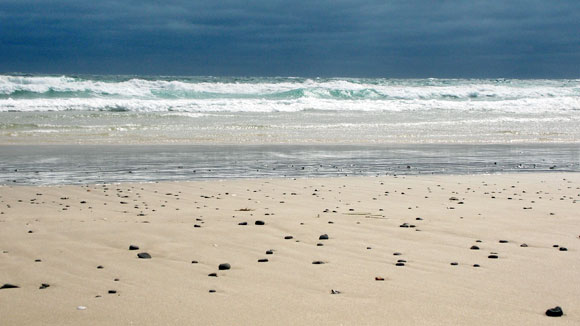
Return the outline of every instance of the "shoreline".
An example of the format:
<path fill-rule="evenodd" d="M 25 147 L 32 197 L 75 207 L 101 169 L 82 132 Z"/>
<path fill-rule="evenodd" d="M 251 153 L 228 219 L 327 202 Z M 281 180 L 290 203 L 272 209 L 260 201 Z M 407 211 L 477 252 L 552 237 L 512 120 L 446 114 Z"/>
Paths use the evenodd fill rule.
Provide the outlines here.
<path fill-rule="evenodd" d="M 14 284 L 20 288 L 0 289 L 0 322 L 8 324 L 51 325 L 179 324 L 192 322 L 219 325 L 314 324 L 374 324 L 429 325 L 461 324 L 478 325 L 502 324 L 513 325 L 574 325 L 580 323 L 580 290 L 573 286 L 580 275 L 577 265 L 580 255 L 580 223 L 578 219 L 580 173 L 544 173 L 488 175 L 430 175 L 359 177 L 246 179 L 178 182 L 37 186 L 0 186 L 0 284 Z M 545 310 L 558 305 L 565 311 L 559 320 L 544 316 Z M 136 253 L 148 252 L 152 259 L 139 259 Z M 231 270 L 218 270 L 221 263 L 231 263 Z M 130 245 L 138 246 L 140 250 L 129 250 Z"/>

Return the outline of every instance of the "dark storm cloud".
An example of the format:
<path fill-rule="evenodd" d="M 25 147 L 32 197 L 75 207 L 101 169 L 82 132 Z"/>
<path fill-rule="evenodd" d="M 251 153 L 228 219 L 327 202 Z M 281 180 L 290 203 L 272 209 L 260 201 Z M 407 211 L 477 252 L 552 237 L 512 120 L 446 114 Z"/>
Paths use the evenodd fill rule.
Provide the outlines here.
<path fill-rule="evenodd" d="M 580 2 L 575 0 L 565 1 L 353 1 L 172 1 L 0 0 L 0 71 L 17 71 L 69 73 L 116 73 L 202 75 L 296 75 L 414 77 L 580 77 Z"/>

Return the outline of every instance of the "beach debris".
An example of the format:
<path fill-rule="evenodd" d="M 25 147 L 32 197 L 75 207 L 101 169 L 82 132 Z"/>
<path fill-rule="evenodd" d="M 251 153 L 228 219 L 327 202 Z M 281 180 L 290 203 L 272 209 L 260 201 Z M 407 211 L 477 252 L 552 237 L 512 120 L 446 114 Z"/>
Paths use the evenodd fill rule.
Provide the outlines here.
<path fill-rule="evenodd" d="M 129 248 L 129 250 L 139 250 L 140 248 L 138 246 L 134 245 L 130 245 Z"/>
<path fill-rule="evenodd" d="M 231 267 L 232 266 L 228 263 L 221 263 L 223 264 L 219 264 L 218 269 L 221 270 L 229 270 Z"/>
<path fill-rule="evenodd" d="M 77 308 L 75 309 L 80 310 L 85 310 L 88 308 L 85 306 L 80 305 L 82 306 L 77 306 Z"/>
<path fill-rule="evenodd" d="M 0 289 L 4 289 L 19 288 L 19 286 L 7 283 L 3 285 L 0 288 Z"/>
<path fill-rule="evenodd" d="M 331 289 L 331 292 L 329 293 L 334 294 L 339 294 L 342 292 L 337 290 Z"/>
<path fill-rule="evenodd" d="M 328 240 L 329 238 L 328 234 L 323 234 L 319 236 L 319 240 Z"/>
<path fill-rule="evenodd" d="M 152 258 L 150 254 L 146 252 L 142 252 L 137 254 L 138 258 L 143 259 L 150 259 Z"/>
<path fill-rule="evenodd" d="M 550 317 L 560 317 L 563 315 L 563 311 L 561 307 L 560 306 L 556 306 L 556 307 L 546 310 L 545 314 Z"/>

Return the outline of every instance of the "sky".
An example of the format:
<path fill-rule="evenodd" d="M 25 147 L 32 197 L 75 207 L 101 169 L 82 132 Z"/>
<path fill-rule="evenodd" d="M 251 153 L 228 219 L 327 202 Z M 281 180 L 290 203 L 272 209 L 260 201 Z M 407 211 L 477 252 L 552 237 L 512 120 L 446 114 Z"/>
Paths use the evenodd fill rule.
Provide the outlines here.
<path fill-rule="evenodd" d="M 0 73 L 13 72 L 61 74 L 113 74 L 223 76 L 381 77 L 390 78 L 580 78 L 580 0 L 398 0 L 298 0 L 290 1 L 268 0 L 243 1 L 223 0 L 156 0 L 0 0 Z"/>

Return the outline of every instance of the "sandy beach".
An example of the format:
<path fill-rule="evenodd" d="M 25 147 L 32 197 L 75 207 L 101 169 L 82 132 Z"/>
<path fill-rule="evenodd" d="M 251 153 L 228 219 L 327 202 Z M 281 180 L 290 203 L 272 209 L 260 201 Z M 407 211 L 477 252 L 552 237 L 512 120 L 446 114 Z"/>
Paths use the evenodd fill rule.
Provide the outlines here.
<path fill-rule="evenodd" d="M 293 179 L 267 179 L 74 186 L 0 186 L 0 287 L 0 325 L 273 325 L 576 325 L 580 324 L 580 254 L 578 248 L 580 241 L 580 173 L 534 173 L 522 174 L 455 176 L 401 176 Z M 557 319 L 545 316 L 546 309 L 561 306 L 565 315 Z M 151 258 L 138 258 L 146 252 Z M 226 262 L 230 268 L 217 268 Z"/>

